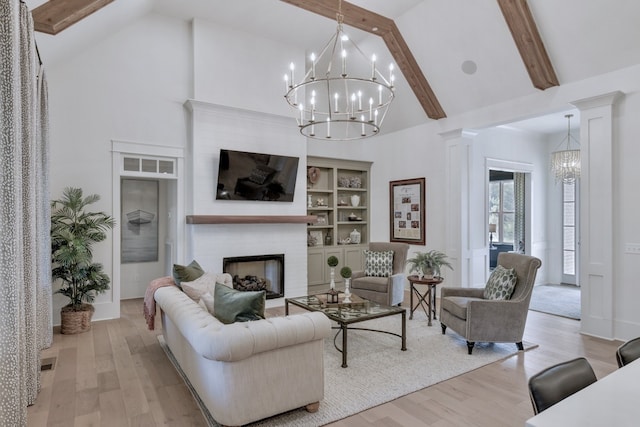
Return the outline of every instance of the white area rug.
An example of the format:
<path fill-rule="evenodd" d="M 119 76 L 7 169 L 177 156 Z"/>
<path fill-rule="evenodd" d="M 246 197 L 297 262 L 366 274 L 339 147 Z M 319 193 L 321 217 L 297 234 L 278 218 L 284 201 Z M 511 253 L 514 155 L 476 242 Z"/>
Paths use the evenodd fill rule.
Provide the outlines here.
<path fill-rule="evenodd" d="M 251 426 L 320 426 L 346 417 L 496 361 L 503 359 L 517 352 L 515 343 L 498 344 L 476 343 L 472 356 L 468 355 L 466 341 L 449 329 L 443 336 L 438 320 L 429 328 L 424 312 L 416 312 L 412 320 L 407 319 L 407 351 L 401 351 L 401 338 L 386 334 L 364 331 L 350 331 L 348 337 L 348 368 L 341 368 L 341 354 L 334 348 L 333 335 L 325 341 L 325 396 L 317 413 L 308 413 L 302 408 L 251 424 Z M 401 316 L 397 315 L 358 324 L 353 326 L 384 330 L 400 333 Z M 525 350 L 537 347 L 525 342 Z M 337 344 L 342 344 L 340 335 Z"/>

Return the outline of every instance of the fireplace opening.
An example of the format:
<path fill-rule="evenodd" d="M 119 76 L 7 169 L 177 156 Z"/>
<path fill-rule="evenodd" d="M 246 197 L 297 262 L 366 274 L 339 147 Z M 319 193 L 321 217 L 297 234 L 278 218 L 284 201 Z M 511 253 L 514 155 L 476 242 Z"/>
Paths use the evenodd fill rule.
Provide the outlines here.
<path fill-rule="evenodd" d="M 223 272 L 230 274 L 233 278 L 233 285 L 234 289 L 242 291 L 255 291 L 266 290 L 266 299 L 272 299 L 284 297 L 284 254 L 272 254 L 270 255 L 261 255 L 223 258 Z"/>

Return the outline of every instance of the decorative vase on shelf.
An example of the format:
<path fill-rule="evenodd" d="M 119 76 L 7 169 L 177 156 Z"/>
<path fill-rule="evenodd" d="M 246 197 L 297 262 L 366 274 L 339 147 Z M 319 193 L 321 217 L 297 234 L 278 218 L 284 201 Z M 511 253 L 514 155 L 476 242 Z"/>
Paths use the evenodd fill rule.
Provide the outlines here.
<path fill-rule="evenodd" d="M 307 205 L 309 208 L 313 207 L 312 195 L 308 195 L 308 200 Z"/>
<path fill-rule="evenodd" d="M 356 194 L 355 194 L 353 195 L 352 195 L 350 199 L 351 199 L 351 204 L 354 208 L 355 207 L 359 206 L 360 202 L 360 196 Z"/>
<path fill-rule="evenodd" d="M 350 243 L 355 244 L 359 244 L 361 240 L 361 236 L 360 232 L 356 229 L 354 229 L 350 234 Z"/>

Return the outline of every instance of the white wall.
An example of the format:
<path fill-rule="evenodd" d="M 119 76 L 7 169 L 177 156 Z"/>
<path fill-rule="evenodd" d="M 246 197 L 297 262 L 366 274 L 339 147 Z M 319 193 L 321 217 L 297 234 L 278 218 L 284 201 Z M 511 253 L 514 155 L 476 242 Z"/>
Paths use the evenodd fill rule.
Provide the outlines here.
<path fill-rule="evenodd" d="M 112 139 L 185 147 L 189 132 L 185 101 L 194 97 L 198 100 L 280 116 L 286 115 L 287 107 L 282 97 L 282 77 L 289 62 L 297 56 L 302 64 L 303 51 L 239 33 L 223 38 L 220 28 L 201 21 L 194 25 L 154 15 L 150 15 L 64 63 L 49 69 L 51 124 L 51 167 L 52 197 L 58 197 L 65 186 L 80 185 L 88 192 L 101 194 L 103 198 L 96 208 L 110 212 L 111 178 L 110 143 Z M 625 243 L 640 243 L 640 225 L 636 218 L 640 203 L 636 195 L 640 177 L 637 162 L 640 157 L 640 147 L 636 142 L 640 127 L 637 117 L 640 112 L 640 65 L 596 78 L 542 91 L 536 94 L 436 121 L 425 119 L 426 124 L 392 134 L 382 134 L 367 141 L 348 143 L 304 142 L 279 130 L 265 137 L 242 128 L 232 129 L 227 136 L 229 141 L 255 139 L 257 144 L 277 151 L 289 147 L 301 156 L 310 155 L 373 161 L 371 236 L 374 240 L 388 240 L 388 182 L 392 180 L 425 176 L 427 180 L 427 249 L 445 248 L 445 224 L 455 213 L 445 211 L 447 172 L 443 133 L 457 129 L 477 129 L 565 109 L 575 100 L 619 90 L 627 94 L 615 108 L 614 127 L 614 296 L 615 337 L 622 338 L 640 335 L 640 314 L 634 302 L 640 300 L 640 263 L 637 255 L 623 253 Z M 117 314 L 119 284 L 113 283 L 114 290 L 100 298 L 95 318 L 106 318 Z M 112 270 L 110 240 L 96 247 L 96 260 L 104 263 L 107 273 Z M 304 198 L 297 194 L 291 207 L 264 207 L 266 213 L 304 210 Z M 205 183 L 191 182 L 192 191 L 211 197 L 206 186 L 212 185 L 211 176 L 201 176 Z M 192 206 L 203 211 L 230 212 L 234 209 L 193 202 Z M 198 160 L 209 165 L 215 160 L 213 153 L 217 143 L 212 140 L 212 151 Z M 547 235 L 535 236 L 537 241 L 549 240 Z M 60 307 L 63 300 L 56 298 L 56 306 Z M 474 165 L 473 170 L 483 169 L 482 165 Z M 408 92 L 396 96 L 414 96 Z M 284 138 L 275 142 L 274 135 Z M 297 132 L 292 118 L 293 133 Z"/>
<path fill-rule="evenodd" d="M 114 212 L 111 203 L 112 186 L 111 141 L 117 139 L 162 145 L 184 146 L 187 135 L 183 103 L 190 95 L 189 25 L 155 15 L 150 15 L 68 60 L 46 70 L 49 82 L 49 98 L 51 141 L 51 198 L 58 198 L 66 186 L 82 187 L 86 194 L 95 193 L 101 196 L 100 202 L 94 205 L 96 210 L 102 210 L 114 216 L 118 222 L 122 221 L 119 212 Z M 97 298 L 95 319 L 119 317 L 120 283 L 111 283 L 111 290 Z M 110 236 L 107 240 L 95 246 L 94 260 L 103 264 L 108 275 L 113 278 L 112 240 L 120 236 Z M 66 299 L 57 294 L 54 298 L 54 325 L 60 322 L 59 308 L 67 303 Z"/>
<path fill-rule="evenodd" d="M 543 260 L 543 265 L 538 272 L 536 279 L 537 283 L 545 282 L 547 278 L 547 224 L 550 213 L 547 207 L 547 184 L 549 173 L 548 169 L 546 145 L 543 138 L 534 133 L 518 131 L 500 127 L 496 127 L 478 132 L 473 141 L 472 148 L 472 163 L 478 166 L 473 170 L 470 181 L 471 205 L 470 219 L 471 245 L 472 249 L 482 249 L 486 254 L 488 246 L 487 214 L 488 208 L 487 179 L 487 158 L 508 163 L 531 164 L 533 169 L 530 175 L 531 179 L 531 254 Z M 486 280 L 487 269 L 485 262 L 482 269 L 483 275 L 478 284 L 482 285 Z"/>

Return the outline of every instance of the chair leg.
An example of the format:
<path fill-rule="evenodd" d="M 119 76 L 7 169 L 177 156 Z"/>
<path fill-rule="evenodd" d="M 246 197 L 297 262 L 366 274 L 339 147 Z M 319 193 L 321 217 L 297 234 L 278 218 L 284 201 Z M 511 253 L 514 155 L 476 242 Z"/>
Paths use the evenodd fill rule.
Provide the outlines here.
<path fill-rule="evenodd" d="M 442 334 L 444 335 L 447 327 L 445 324 L 441 323 Z"/>
<path fill-rule="evenodd" d="M 521 342 L 517 342 L 516 344 L 519 351 L 523 351 L 524 350 L 523 343 Z"/>
<path fill-rule="evenodd" d="M 472 353 L 472 351 L 474 347 L 475 343 L 476 342 L 473 342 L 467 341 L 468 353 L 470 356 Z"/>

